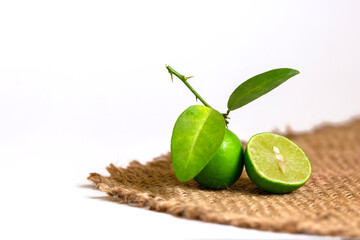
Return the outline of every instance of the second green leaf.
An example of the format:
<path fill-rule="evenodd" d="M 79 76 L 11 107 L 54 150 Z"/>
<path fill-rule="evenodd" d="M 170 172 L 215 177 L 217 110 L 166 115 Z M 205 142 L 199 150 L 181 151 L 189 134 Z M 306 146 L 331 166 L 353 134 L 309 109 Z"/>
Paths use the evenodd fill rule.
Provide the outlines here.
<path fill-rule="evenodd" d="M 271 70 L 255 76 L 242 83 L 239 87 L 237 87 L 231 95 L 228 101 L 228 110 L 232 111 L 241 107 L 249 103 L 265 94 L 269 92 L 283 83 L 290 78 L 300 73 L 297 70 L 288 68 L 281 68 L 277 69 Z"/>

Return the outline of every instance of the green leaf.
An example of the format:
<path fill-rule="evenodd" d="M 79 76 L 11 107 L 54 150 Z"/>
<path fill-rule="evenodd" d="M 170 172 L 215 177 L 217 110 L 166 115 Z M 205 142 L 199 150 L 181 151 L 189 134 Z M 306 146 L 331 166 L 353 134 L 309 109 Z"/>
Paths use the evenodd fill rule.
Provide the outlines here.
<path fill-rule="evenodd" d="M 242 83 L 239 87 L 237 87 L 231 95 L 228 101 L 228 107 L 229 111 L 237 109 L 249 103 L 267 93 L 280 85 L 290 78 L 300 73 L 297 70 L 288 68 L 281 68 L 277 69 L 271 70 L 255 76 Z"/>
<path fill-rule="evenodd" d="M 180 181 L 187 181 L 195 177 L 207 164 L 213 157 L 223 141 L 225 133 L 225 120 L 221 113 L 211 108 L 205 106 L 195 105 L 185 110 L 179 117 L 176 122 L 173 131 L 171 141 L 171 158 L 174 170 L 177 177 Z"/>

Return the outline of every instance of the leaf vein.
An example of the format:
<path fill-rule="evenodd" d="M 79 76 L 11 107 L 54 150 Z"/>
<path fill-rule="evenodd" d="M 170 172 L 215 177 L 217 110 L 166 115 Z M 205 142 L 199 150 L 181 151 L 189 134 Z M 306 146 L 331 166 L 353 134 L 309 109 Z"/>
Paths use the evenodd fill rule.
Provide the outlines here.
<path fill-rule="evenodd" d="M 190 157 L 192 154 L 194 149 L 194 145 L 195 146 L 200 134 L 203 129 L 203 127 L 208 119 L 210 115 L 213 110 L 211 109 L 210 108 L 205 118 L 204 119 L 203 123 L 199 129 L 200 129 L 196 135 L 195 138 L 195 144 L 192 145 L 190 150 L 189 153 L 189 158 L 187 158 L 186 166 L 185 167 L 187 173 L 189 163 L 191 158 Z"/>

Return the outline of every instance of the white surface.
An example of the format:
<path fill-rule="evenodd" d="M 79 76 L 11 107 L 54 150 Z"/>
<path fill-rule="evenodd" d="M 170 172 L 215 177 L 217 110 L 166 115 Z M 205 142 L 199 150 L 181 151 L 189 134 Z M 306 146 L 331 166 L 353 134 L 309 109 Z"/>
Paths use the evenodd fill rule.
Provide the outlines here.
<path fill-rule="evenodd" d="M 105 195 L 84 186 L 91 184 L 85 180 L 89 172 L 106 173 L 104 169 L 110 162 L 125 166 L 131 159 L 139 159 L 142 163 L 168 151 L 172 127 L 178 115 L 191 104 L 195 104 L 194 97 L 176 78 L 173 85 L 163 65 L 167 63 L 185 75 L 196 75 L 190 82 L 210 104 L 225 112 L 227 97 L 238 84 L 256 74 L 278 67 L 290 67 L 300 70 L 300 74 L 271 93 L 231 114 L 230 128 L 242 139 L 247 139 L 253 134 L 278 128 L 282 130 L 289 124 L 296 130 L 306 130 L 323 121 L 339 122 L 359 114 L 360 106 L 359 88 L 360 84 L 360 1 L 228 1 L 224 2 L 200 1 L 73 1 L 0 1 L 0 156 L 0 178 L 2 185 L 0 211 L 1 230 L 0 239 L 97 239 L 101 238 L 130 239 L 306 239 L 304 235 L 277 234 L 185 220 L 162 214 L 96 199 Z"/>

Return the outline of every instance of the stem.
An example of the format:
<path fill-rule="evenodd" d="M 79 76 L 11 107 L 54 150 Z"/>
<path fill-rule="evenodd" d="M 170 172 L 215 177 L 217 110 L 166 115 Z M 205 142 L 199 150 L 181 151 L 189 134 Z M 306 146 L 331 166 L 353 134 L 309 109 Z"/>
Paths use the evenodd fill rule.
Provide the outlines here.
<path fill-rule="evenodd" d="M 198 99 L 206 106 L 210 108 L 212 108 L 199 94 L 195 91 L 187 81 L 187 79 L 192 78 L 190 77 L 186 77 L 183 75 L 182 75 L 169 66 L 167 65 L 165 65 L 169 72 L 171 76 L 172 81 L 173 79 L 173 75 L 174 75 L 180 79 L 188 88 L 196 97 Z"/>

